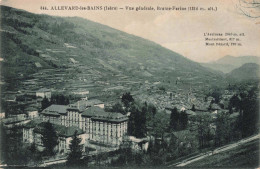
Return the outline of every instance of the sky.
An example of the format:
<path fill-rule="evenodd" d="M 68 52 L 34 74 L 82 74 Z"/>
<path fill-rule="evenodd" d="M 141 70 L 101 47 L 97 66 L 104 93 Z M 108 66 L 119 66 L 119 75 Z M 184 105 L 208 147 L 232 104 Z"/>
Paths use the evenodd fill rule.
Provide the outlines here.
<path fill-rule="evenodd" d="M 254 18 L 256 11 L 252 8 L 243 5 L 242 0 L 155 0 L 0 0 L 0 4 L 28 11 L 33 13 L 60 16 L 79 16 L 114 28 L 155 42 L 192 60 L 198 62 L 207 62 L 214 61 L 226 55 L 237 56 L 246 56 L 251 55 L 256 56 L 260 56 L 260 18 Z M 204 33 L 235 33 L 237 34 L 244 33 L 245 36 L 238 37 L 242 46 L 206 46 Z M 136 7 L 151 6 L 157 8 L 157 6 L 164 7 L 197 7 L 207 9 L 204 11 L 160 11 L 156 10 L 152 11 L 134 11 L 125 10 L 126 6 Z M 107 11 L 82 11 L 76 10 L 72 11 L 64 10 L 50 10 L 53 6 L 73 6 L 85 6 L 111 6 L 125 9 L 121 10 Z M 46 6 L 49 10 L 40 10 L 40 6 Z M 217 11 L 208 11 L 209 7 L 217 8 Z M 252 13 L 251 18 L 245 15 L 246 11 Z"/>

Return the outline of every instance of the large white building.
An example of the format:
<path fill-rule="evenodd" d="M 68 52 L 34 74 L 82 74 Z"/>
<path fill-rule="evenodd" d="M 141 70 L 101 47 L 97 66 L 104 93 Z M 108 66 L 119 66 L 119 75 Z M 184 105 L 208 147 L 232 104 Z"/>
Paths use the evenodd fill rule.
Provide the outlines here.
<path fill-rule="evenodd" d="M 128 117 L 125 115 L 120 114 L 122 113 L 106 112 L 104 110 L 104 105 L 101 101 L 97 100 L 88 100 L 86 101 L 80 101 L 76 103 L 67 106 L 61 105 L 52 105 L 47 108 L 41 112 L 40 117 L 42 121 L 49 121 L 54 124 L 61 125 L 67 127 L 76 127 L 83 130 L 86 135 L 86 141 L 116 146 L 120 145 L 123 139 L 123 137 L 127 132 L 127 127 Z"/>

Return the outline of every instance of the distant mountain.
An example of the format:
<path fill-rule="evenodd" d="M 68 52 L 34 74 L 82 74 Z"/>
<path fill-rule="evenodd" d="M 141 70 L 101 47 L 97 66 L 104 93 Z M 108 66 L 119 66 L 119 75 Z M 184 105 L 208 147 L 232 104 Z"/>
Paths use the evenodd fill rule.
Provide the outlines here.
<path fill-rule="evenodd" d="M 249 80 L 255 80 L 260 79 L 260 71 L 259 67 L 260 67 L 258 64 L 254 63 L 247 63 L 238 68 L 234 69 L 234 70 L 227 74 L 227 78 L 230 80 L 240 81 Z"/>
<path fill-rule="evenodd" d="M 159 82 L 166 84 L 169 89 L 173 89 L 176 80 L 182 81 L 178 87 L 188 86 L 201 87 L 223 82 L 223 77 L 218 73 L 207 68 L 157 44 L 139 37 L 128 34 L 101 24 L 77 17 L 57 17 L 45 15 L 39 15 L 16 9 L 4 6 L 1 6 L 1 39 L 2 43 L 1 56 L 4 60 L 0 62 L 4 80 L 14 90 L 22 86 L 17 82 L 32 78 L 22 87 L 31 85 L 32 90 L 38 86 L 67 90 L 69 88 L 91 90 L 95 87 L 95 92 L 103 91 L 125 90 L 133 88 L 139 88 L 145 81 L 152 84 Z"/>
<path fill-rule="evenodd" d="M 260 57 L 254 56 L 244 56 L 236 57 L 227 55 L 222 58 L 219 59 L 213 62 L 205 63 L 201 63 L 201 65 L 214 70 L 220 71 L 224 73 L 228 73 L 237 68 L 241 66 L 246 63 L 260 63 Z"/>

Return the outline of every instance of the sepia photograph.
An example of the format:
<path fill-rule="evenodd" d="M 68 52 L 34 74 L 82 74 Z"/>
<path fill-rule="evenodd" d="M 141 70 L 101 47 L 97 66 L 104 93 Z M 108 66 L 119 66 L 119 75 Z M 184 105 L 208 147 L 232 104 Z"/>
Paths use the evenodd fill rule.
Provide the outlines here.
<path fill-rule="evenodd" d="M 260 61 L 260 0 L 105 0 L 0 0 L 0 168 L 36 168 L 69 169 L 102 168 L 107 169 L 190 168 L 260 168 L 259 149 Z"/>

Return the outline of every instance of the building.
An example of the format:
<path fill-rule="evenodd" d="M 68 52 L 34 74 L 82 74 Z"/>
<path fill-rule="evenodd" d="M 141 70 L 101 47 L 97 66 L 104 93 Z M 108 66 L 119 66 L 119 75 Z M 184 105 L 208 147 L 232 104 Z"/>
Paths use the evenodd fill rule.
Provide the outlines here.
<path fill-rule="evenodd" d="M 124 139 L 124 145 L 128 145 L 129 146 L 130 144 L 131 149 L 138 152 L 139 151 L 143 151 L 147 152 L 149 144 L 149 143 L 147 138 L 137 138 L 133 136 L 128 136 L 128 137 Z"/>
<path fill-rule="evenodd" d="M 79 97 L 83 100 L 88 100 L 89 91 L 76 91 L 72 93 L 76 95 Z"/>
<path fill-rule="evenodd" d="M 35 108 L 29 107 L 31 108 L 26 109 L 28 119 L 33 119 L 38 118 L 39 114 L 37 109 Z"/>
<path fill-rule="evenodd" d="M 17 100 L 16 95 L 8 95 L 5 97 L 5 101 L 8 102 L 16 102 L 16 98 Z"/>
<path fill-rule="evenodd" d="M 96 106 L 101 108 L 104 109 L 104 103 L 102 101 L 95 99 L 91 99 L 93 100 L 89 100 L 84 103 L 86 103 L 86 107 Z"/>
<path fill-rule="evenodd" d="M 74 64 L 75 64 L 79 62 L 74 59 L 74 58 L 70 58 L 70 61 Z"/>
<path fill-rule="evenodd" d="M 0 113 L 0 119 L 4 119 L 5 117 L 5 112 L 1 112 L 3 113 Z"/>
<path fill-rule="evenodd" d="M 16 126 L 22 126 L 30 121 L 31 120 L 27 119 L 26 114 L 19 114 L 17 115 L 13 115 L 7 118 L 3 119 L 3 126 L 7 128 L 12 128 Z"/>
<path fill-rule="evenodd" d="M 41 112 L 40 117 L 42 121 L 48 121 L 55 124 L 60 125 L 67 127 L 76 127 L 82 129 L 86 135 L 86 140 L 93 143 L 99 143 L 116 146 L 120 145 L 123 139 L 123 137 L 127 132 L 127 125 L 128 117 L 125 115 L 120 114 L 122 113 L 106 112 L 104 110 L 104 103 L 100 101 L 95 99 L 95 100 L 80 101 L 73 104 L 67 106 L 61 105 L 52 105 L 47 108 Z"/>
<path fill-rule="evenodd" d="M 54 104 L 45 109 L 40 113 L 40 119 L 43 121 L 48 121 L 52 123 L 61 125 L 68 126 L 70 126 L 66 124 L 70 124 L 68 122 L 69 119 L 67 119 L 67 110 L 68 106 L 62 105 L 54 105 Z"/>
<path fill-rule="evenodd" d="M 33 131 L 34 127 L 35 127 L 43 121 L 40 120 L 33 120 L 29 122 L 23 126 L 23 142 L 28 143 L 32 143 L 34 142 L 34 138 Z"/>
<path fill-rule="evenodd" d="M 23 113 L 23 114 L 9 115 L 9 118 L 17 119 L 21 118 L 19 119 L 26 119 L 27 115 Z"/>
<path fill-rule="evenodd" d="M 83 131 L 85 131 L 87 135 L 87 138 L 91 141 L 98 142 L 103 144 L 116 145 L 116 146 L 120 145 L 123 140 L 123 136 L 126 135 L 127 131 L 127 125 L 128 117 L 119 113 L 117 113 L 105 112 L 104 109 L 99 108 L 101 107 L 94 106 L 89 108 L 82 113 L 82 127 Z"/>
<path fill-rule="evenodd" d="M 89 91 L 76 91 L 74 92 L 73 93 L 73 94 L 80 95 L 88 95 L 89 93 Z"/>
<path fill-rule="evenodd" d="M 54 124 L 53 123 L 54 128 L 57 133 L 58 138 L 58 142 L 59 142 L 56 148 L 57 152 L 61 154 L 68 153 L 70 150 L 69 146 L 73 136 L 76 131 L 79 138 L 81 138 L 81 143 L 79 143 L 83 145 L 83 151 L 85 150 L 84 146 L 85 144 L 85 140 L 86 134 L 80 129 L 76 127 L 68 127 L 60 125 Z M 47 122 L 43 122 L 40 120 L 33 120 L 23 126 L 23 142 L 33 144 L 31 143 L 35 143 L 35 144 L 40 151 L 42 151 L 44 149 L 41 137 L 42 137 L 43 130 L 44 124 Z"/>
<path fill-rule="evenodd" d="M 47 99 L 51 99 L 51 90 L 44 88 L 41 89 L 37 91 L 36 92 L 36 97 L 41 97 L 42 98 L 46 97 Z"/>

